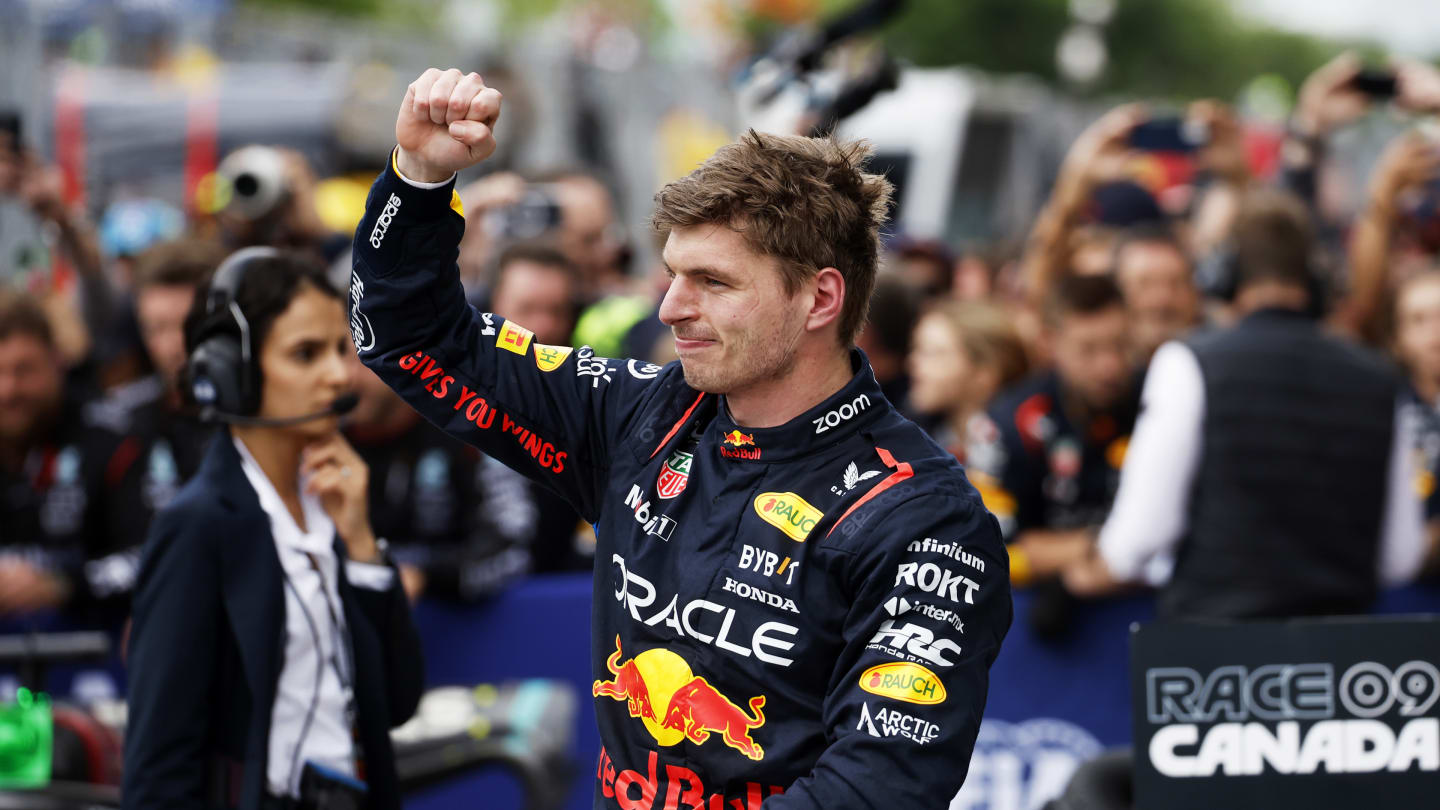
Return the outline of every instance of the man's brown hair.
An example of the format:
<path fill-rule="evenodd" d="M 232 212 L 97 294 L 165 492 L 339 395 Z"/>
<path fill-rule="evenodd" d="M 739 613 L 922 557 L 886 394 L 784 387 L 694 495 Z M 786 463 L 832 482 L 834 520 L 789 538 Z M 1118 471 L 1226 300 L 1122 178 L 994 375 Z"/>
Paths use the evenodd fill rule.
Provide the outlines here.
<path fill-rule="evenodd" d="M 206 283 L 213 272 L 227 256 L 227 251 L 223 245 L 212 240 L 197 238 L 182 238 L 161 243 L 147 249 L 137 257 L 134 276 L 136 289 L 154 286 L 172 286 L 199 287 Z"/>
<path fill-rule="evenodd" d="M 957 341 L 972 363 L 993 368 L 997 371 L 997 389 L 1003 389 L 1021 380 L 1029 370 L 1028 360 L 1020 333 L 1011 314 L 998 306 L 987 302 L 942 300 L 928 308 L 927 313 L 943 318 L 956 337 Z"/>
<path fill-rule="evenodd" d="M 662 234 L 678 227 L 712 224 L 726 225 L 741 234 L 752 250 L 778 259 L 785 289 L 791 296 L 823 267 L 835 267 L 843 277 L 846 289 L 838 326 L 841 343 L 851 345 L 864 322 L 878 267 L 879 231 L 886 217 L 893 186 L 882 176 L 862 170 L 871 150 L 867 142 L 756 133 L 753 129 L 719 150 L 689 175 L 665 186 L 656 194 L 652 226 Z"/>
<path fill-rule="evenodd" d="M 1111 309 L 1124 307 L 1123 295 L 1116 283 L 1110 276 L 1079 275 L 1072 274 L 1063 277 L 1058 281 L 1045 304 L 1042 314 L 1047 325 L 1052 328 L 1058 327 L 1063 319 L 1072 315 L 1094 315 Z"/>
<path fill-rule="evenodd" d="M 45 311 L 38 300 L 28 294 L 17 289 L 0 286 L 0 341 L 4 341 L 16 336 L 31 336 L 52 350 L 56 346 L 53 328 Z"/>
<path fill-rule="evenodd" d="M 1232 236 L 1235 255 L 1236 287 L 1267 281 L 1308 288 L 1310 281 L 1309 259 L 1312 236 L 1310 217 L 1303 202 L 1289 193 L 1270 189 L 1258 189 L 1246 193 L 1241 201 Z"/>

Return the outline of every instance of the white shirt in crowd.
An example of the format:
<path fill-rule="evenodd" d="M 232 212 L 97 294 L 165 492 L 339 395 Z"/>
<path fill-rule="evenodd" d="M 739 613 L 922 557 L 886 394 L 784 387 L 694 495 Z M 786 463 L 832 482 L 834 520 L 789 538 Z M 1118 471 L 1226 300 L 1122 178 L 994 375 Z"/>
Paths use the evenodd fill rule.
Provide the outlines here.
<path fill-rule="evenodd" d="M 301 530 L 268 477 L 239 438 L 233 440 L 240 455 L 243 470 L 270 521 L 271 530 L 285 577 L 285 657 L 273 705 L 268 745 L 267 788 L 276 796 L 298 796 L 300 775 L 307 760 L 353 776 L 355 753 L 348 713 L 352 699 L 353 667 L 348 629 L 338 590 L 338 562 L 333 546 L 335 527 L 316 496 L 300 493 L 306 531 Z M 394 574 L 389 567 L 346 560 L 346 576 L 353 586 L 385 591 L 393 584 Z"/>
<path fill-rule="evenodd" d="M 1169 580 L 1177 547 L 1188 529 L 1189 499 L 1201 457 L 1205 401 L 1204 380 L 1198 359 L 1187 345 L 1172 341 L 1160 347 L 1151 361 L 1142 393 L 1142 409 L 1131 438 L 1113 507 L 1099 535 L 1099 552 L 1114 578 L 1160 586 Z M 1427 543 L 1421 502 L 1412 489 L 1411 453 L 1417 430 L 1398 405 L 1390 455 L 1376 580 L 1385 586 L 1403 583 L 1415 578 L 1423 564 Z"/>

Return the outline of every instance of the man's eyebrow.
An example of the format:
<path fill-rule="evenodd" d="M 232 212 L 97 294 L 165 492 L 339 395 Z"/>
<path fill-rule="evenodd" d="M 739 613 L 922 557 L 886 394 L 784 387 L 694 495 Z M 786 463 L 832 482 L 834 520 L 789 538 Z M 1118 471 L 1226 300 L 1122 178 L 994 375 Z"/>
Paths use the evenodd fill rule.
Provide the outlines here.
<path fill-rule="evenodd" d="M 684 272 L 687 275 L 708 275 L 723 280 L 728 280 L 734 278 L 733 274 L 722 269 L 706 265 L 702 265 L 686 269 Z M 661 261 L 667 271 L 673 275 L 678 274 L 662 257 Z"/>

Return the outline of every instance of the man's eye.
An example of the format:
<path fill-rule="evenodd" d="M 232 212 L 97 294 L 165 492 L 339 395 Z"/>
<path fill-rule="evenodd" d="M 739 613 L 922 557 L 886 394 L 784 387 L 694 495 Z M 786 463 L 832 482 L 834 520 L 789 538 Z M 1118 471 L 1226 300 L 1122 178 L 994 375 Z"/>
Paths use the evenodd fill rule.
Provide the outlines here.
<path fill-rule="evenodd" d="M 727 286 L 725 283 L 717 279 L 710 277 L 706 277 L 705 282 L 707 286 L 721 288 Z"/>

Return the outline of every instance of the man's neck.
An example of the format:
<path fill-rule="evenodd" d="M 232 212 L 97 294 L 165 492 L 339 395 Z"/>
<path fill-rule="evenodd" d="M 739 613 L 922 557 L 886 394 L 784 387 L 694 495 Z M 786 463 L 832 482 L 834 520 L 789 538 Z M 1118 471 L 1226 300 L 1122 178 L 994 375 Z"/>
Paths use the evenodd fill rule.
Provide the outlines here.
<path fill-rule="evenodd" d="M 1277 281 L 1261 281 L 1247 285 L 1238 292 L 1235 299 L 1235 308 L 1243 317 L 1265 309 L 1280 309 L 1304 312 L 1309 305 L 1309 291 L 1300 285 Z"/>
<path fill-rule="evenodd" d="M 845 386 L 854 376 L 848 350 L 836 350 L 832 344 L 822 352 L 800 352 L 788 373 L 776 379 L 762 381 L 743 390 L 726 394 L 726 401 L 731 417 L 737 425 L 754 428 L 770 428 L 785 424 L 824 401 Z"/>
<path fill-rule="evenodd" d="M 292 513 L 298 523 L 303 526 L 303 516 L 299 508 L 299 462 L 305 444 L 295 438 L 271 428 L 248 426 L 232 426 L 232 434 L 243 443 Z"/>

